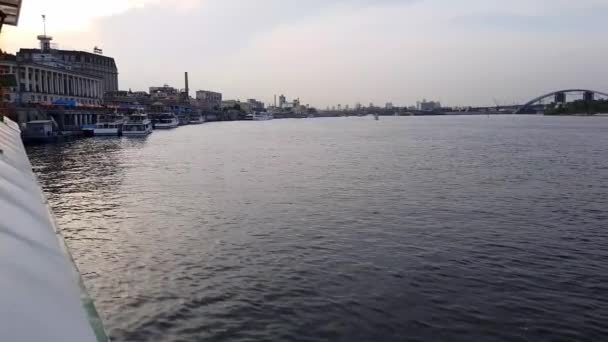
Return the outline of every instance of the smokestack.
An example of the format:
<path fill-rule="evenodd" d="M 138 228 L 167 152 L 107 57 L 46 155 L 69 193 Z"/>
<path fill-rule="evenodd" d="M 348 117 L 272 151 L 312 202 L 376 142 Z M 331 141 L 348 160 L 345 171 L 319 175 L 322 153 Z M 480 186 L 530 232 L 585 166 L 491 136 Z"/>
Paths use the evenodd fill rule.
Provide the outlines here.
<path fill-rule="evenodd" d="M 274 98 L 274 106 L 276 109 L 277 103 L 277 96 L 275 93 Z"/>
<path fill-rule="evenodd" d="M 189 97 L 189 85 L 188 72 L 185 72 L 185 85 L 186 99 L 190 98 Z"/>

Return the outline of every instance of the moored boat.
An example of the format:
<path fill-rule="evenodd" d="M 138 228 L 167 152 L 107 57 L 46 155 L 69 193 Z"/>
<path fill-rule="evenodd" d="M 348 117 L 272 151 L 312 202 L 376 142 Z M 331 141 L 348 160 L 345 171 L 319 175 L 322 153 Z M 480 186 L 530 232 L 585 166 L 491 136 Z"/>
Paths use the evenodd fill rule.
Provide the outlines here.
<path fill-rule="evenodd" d="M 179 119 L 179 124 L 180 126 L 184 125 L 188 125 L 190 123 L 189 114 L 185 113 L 180 113 L 177 115 L 178 121 Z"/>
<path fill-rule="evenodd" d="M 272 114 L 267 112 L 254 112 L 252 116 L 252 120 L 257 121 L 262 121 L 273 120 L 274 118 Z"/>
<path fill-rule="evenodd" d="M 123 116 L 116 113 L 102 115 L 93 130 L 95 136 L 120 136 L 122 133 L 123 127 L 125 120 Z"/>
<path fill-rule="evenodd" d="M 152 122 L 145 113 L 137 113 L 129 116 L 127 120 L 123 126 L 123 136 L 146 136 L 152 133 Z"/>
<path fill-rule="evenodd" d="M 25 124 L 25 128 L 22 133 L 22 138 L 25 143 L 44 143 L 51 142 L 62 141 L 64 137 L 62 135 L 56 122 L 52 120 L 36 120 L 30 121 Z"/>
<path fill-rule="evenodd" d="M 173 114 L 172 113 L 168 113 L 166 114 L 161 114 L 157 119 L 154 125 L 155 130 L 156 129 L 171 129 L 175 128 L 179 126 L 179 121 L 177 117 Z"/>
<path fill-rule="evenodd" d="M 205 118 L 200 114 L 190 114 L 190 118 L 189 123 L 192 124 L 201 124 L 205 122 Z"/>

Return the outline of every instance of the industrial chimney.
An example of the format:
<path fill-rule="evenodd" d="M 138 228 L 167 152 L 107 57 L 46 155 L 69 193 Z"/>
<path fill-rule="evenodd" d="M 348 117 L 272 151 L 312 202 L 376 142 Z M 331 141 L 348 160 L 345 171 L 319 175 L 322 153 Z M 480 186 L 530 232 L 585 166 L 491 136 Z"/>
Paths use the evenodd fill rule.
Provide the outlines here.
<path fill-rule="evenodd" d="M 185 72 L 185 85 L 186 99 L 189 99 L 189 87 L 188 72 Z"/>

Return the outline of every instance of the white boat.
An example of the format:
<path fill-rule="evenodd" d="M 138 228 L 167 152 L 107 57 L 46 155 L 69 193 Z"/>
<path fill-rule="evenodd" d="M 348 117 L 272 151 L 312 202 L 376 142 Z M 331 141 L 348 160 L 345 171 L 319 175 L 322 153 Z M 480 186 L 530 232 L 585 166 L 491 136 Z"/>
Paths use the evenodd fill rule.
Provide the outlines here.
<path fill-rule="evenodd" d="M 184 125 L 188 125 L 190 120 L 189 117 L 189 115 L 185 113 L 180 113 L 177 115 L 178 121 L 180 126 Z"/>
<path fill-rule="evenodd" d="M 177 117 L 173 114 L 164 114 L 159 117 L 159 118 L 157 122 L 155 123 L 154 128 L 157 129 L 170 129 L 175 128 L 179 126 L 179 121 Z"/>
<path fill-rule="evenodd" d="M 192 124 L 200 124 L 205 123 L 205 118 L 200 114 L 191 114 L 189 123 Z"/>
<path fill-rule="evenodd" d="M 272 114 L 267 112 L 254 112 L 252 116 L 252 120 L 257 121 L 262 121 L 273 120 L 274 118 Z"/>
<path fill-rule="evenodd" d="M 125 120 L 123 116 L 116 113 L 101 116 L 93 130 L 95 136 L 118 136 L 122 134 L 122 131 Z"/>
<path fill-rule="evenodd" d="M 152 133 L 153 128 L 151 120 L 148 118 L 147 114 L 141 113 L 137 113 L 129 116 L 128 120 L 124 123 L 123 128 L 123 136 L 146 136 Z"/>

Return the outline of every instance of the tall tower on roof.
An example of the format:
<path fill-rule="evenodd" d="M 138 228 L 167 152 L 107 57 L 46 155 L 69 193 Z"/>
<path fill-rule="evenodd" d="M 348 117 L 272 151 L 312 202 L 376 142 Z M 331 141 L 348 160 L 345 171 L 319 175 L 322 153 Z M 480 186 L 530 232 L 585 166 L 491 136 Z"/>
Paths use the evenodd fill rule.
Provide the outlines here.
<path fill-rule="evenodd" d="M 43 35 L 38 35 L 38 37 L 37 37 L 40 42 L 40 48 L 43 53 L 47 53 L 50 52 L 51 48 L 51 42 L 53 38 L 52 37 L 47 35 L 46 32 L 46 15 L 42 14 L 43 26 Z"/>

